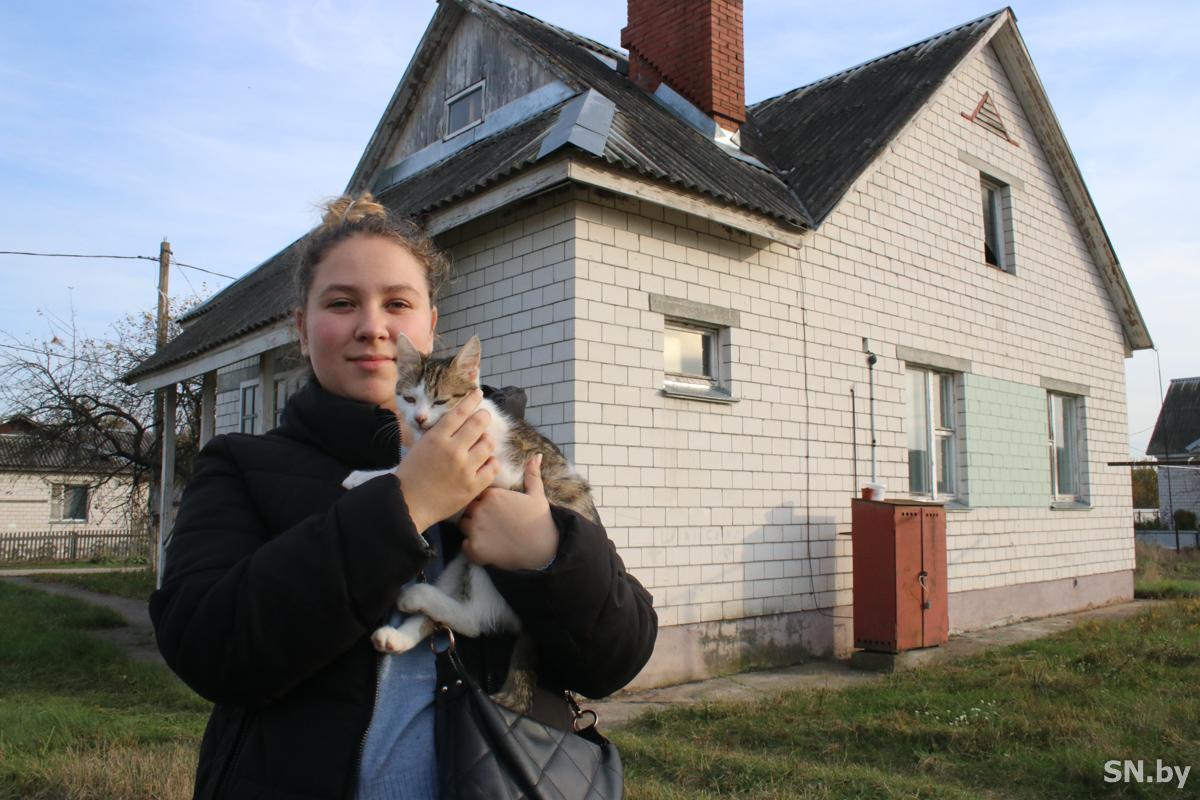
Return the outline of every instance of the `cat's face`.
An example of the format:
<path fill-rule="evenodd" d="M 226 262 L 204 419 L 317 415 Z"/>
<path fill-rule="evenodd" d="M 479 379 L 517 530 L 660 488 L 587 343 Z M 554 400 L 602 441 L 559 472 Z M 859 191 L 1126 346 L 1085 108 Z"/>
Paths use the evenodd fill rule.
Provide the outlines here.
<path fill-rule="evenodd" d="M 436 358 L 423 356 L 406 340 L 400 341 L 397 358 L 398 378 L 396 386 L 396 407 L 412 431 L 419 436 L 434 425 L 447 412 L 479 385 L 479 371 L 481 348 L 478 337 L 472 337 L 453 358 Z"/>

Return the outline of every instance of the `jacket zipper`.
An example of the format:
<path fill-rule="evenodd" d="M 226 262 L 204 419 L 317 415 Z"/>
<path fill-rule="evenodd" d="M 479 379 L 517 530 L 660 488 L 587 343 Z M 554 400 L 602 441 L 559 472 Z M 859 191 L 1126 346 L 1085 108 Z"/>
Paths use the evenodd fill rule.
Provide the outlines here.
<path fill-rule="evenodd" d="M 377 653 L 375 659 L 375 675 L 374 690 L 371 708 L 371 716 L 359 742 L 355 762 L 355 766 L 348 789 L 347 800 L 352 800 L 356 792 L 362 768 L 362 761 L 366 743 L 373 723 L 375 707 L 378 701 L 381 679 L 381 661 L 385 656 Z"/>

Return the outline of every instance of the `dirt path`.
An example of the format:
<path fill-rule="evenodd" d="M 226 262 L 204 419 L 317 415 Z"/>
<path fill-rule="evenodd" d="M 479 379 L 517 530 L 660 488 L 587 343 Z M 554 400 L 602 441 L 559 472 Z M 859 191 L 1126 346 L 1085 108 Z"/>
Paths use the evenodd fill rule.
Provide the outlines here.
<path fill-rule="evenodd" d="M 157 648 L 146 601 L 101 594 L 72 586 L 48 582 L 38 582 L 22 576 L 2 576 L 3 580 L 15 584 L 27 586 L 52 594 L 70 597 L 109 608 L 121 615 L 127 623 L 126 627 L 93 631 L 97 635 L 115 642 L 126 650 L 134 659 L 154 663 L 165 664 Z"/>

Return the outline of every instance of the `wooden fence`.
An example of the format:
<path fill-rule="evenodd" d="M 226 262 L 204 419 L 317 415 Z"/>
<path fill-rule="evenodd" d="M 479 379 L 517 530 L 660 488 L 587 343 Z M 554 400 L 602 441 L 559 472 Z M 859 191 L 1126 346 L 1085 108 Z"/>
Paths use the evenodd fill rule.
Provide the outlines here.
<path fill-rule="evenodd" d="M 60 530 L 0 531 L 0 563 L 39 561 L 89 561 L 149 558 L 151 553 L 151 540 L 148 533 L 140 533 L 125 529 L 73 531 Z"/>

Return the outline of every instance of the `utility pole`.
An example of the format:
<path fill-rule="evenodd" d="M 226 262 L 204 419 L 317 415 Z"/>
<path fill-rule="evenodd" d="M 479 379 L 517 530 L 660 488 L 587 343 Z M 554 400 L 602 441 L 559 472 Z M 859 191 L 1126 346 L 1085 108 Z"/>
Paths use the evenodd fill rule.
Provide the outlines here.
<path fill-rule="evenodd" d="M 155 563 L 156 586 L 161 587 L 167 534 L 174 488 L 174 445 L 175 388 L 155 389 L 154 420 L 161 462 L 157 498 L 151 490 L 150 505 L 152 523 L 157 510 L 158 523 L 156 532 Z M 168 341 L 169 315 L 169 271 L 171 252 L 169 241 L 164 237 L 160 245 L 156 326 L 156 350 L 163 348 Z"/>

